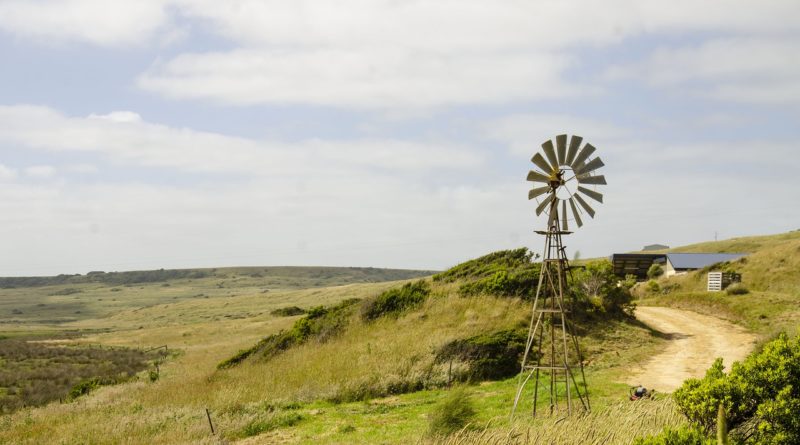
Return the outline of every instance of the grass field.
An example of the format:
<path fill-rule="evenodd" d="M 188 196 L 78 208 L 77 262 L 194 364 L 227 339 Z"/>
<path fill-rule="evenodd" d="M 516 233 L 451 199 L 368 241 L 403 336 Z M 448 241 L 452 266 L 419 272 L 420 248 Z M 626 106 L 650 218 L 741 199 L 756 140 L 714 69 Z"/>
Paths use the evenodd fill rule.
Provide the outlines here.
<path fill-rule="evenodd" d="M 459 295 L 459 283 L 431 282 L 431 296 L 421 305 L 396 315 L 367 320 L 352 314 L 346 329 L 329 340 L 310 340 L 269 359 L 252 359 L 230 369 L 219 370 L 216 365 L 268 335 L 291 328 L 302 316 L 273 316 L 275 308 L 329 306 L 351 298 L 369 299 L 402 283 L 355 276 L 306 277 L 298 270 L 278 284 L 267 285 L 261 272 L 248 270 L 203 277 L 123 285 L 88 282 L 0 290 L 0 313 L 8 314 L 0 326 L 0 335 L 11 338 L 38 333 L 40 338 L 67 333 L 74 338 L 62 340 L 72 347 L 95 345 L 144 349 L 162 344 L 179 353 L 161 364 L 159 380 L 150 383 L 146 371 L 127 383 L 101 387 L 69 403 L 54 402 L 0 416 L 0 443 L 254 443 L 451 443 L 455 444 L 563 442 L 567 431 L 576 431 L 577 443 L 628 443 L 638 436 L 683 423 L 668 398 L 640 404 L 625 403 L 628 387 L 622 384 L 630 367 L 647 359 L 665 340 L 632 320 L 617 319 L 589 326 L 581 343 L 588 356 L 587 377 L 592 398 L 591 422 L 547 418 L 509 423 L 509 410 L 516 387 L 516 378 L 480 382 L 467 387 L 478 411 L 471 428 L 449 438 L 427 437 L 428 415 L 447 394 L 445 365 L 434 361 L 435 352 L 448 342 L 482 333 L 524 326 L 530 317 L 530 305 L 516 298 L 481 295 L 466 298 Z M 702 272 L 660 282 L 670 293 L 646 294 L 639 304 L 671 305 L 722 315 L 768 337 L 777 329 L 797 329 L 800 235 L 796 233 L 732 241 L 718 246 L 695 247 L 705 251 L 739 251 L 748 245 L 756 252 L 734 268 L 741 272 L 751 294 L 734 296 L 704 293 Z M 419 391 L 391 394 L 391 389 L 411 381 L 425 382 Z M 383 391 L 381 395 L 348 402 L 363 389 Z M 211 434 L 205 411 L 209 410 L 217 434 Z M 773 267 L 776 260 L 784 270 Z"/>

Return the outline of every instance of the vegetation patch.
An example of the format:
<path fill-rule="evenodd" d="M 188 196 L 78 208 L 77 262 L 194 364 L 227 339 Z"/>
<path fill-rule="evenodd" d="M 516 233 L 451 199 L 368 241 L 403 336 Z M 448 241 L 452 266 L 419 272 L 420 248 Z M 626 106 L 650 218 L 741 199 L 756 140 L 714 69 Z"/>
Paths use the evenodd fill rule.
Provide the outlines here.
<path fill-rule="evenodd" d="M 306 313 L 307 311 L 297 306 L 290 306 L 288 307 L 284 307 L 273 310 L 269 313 L 272 314 L 270 315 L 283 317 L 301 315 Z"/>
<path fill-rule="evenodd" d="M 400 287 L 390 289 L 371 299 L 366 300 L 362 305 L 361 310 L 361 315 L 364 320 L 373 320 L 383 316 L 392 315 L 396 315 L 406 310 L 420 305 L 430 295 L 430 286 L 425 280 L 420 280 L 413 283 L 407 283 Z"/>
<path fill-rule="evenodd" d="M 730 429 L 735 443 L 758 444 L 800 443 L 800 419 L 797 415 L 800 406 L 800 336 L 791 339 L 783 334 L 765 345 L 761 351 L 750 355 L 745 361 L 735 363 L 727 375 L 723 370 L 722 359 L 717 359 L 703 379 L 689 379 L 673 394 L 678 407 L 689 420 L 709 434 L 714 433 L 720 424 Z M 725 417 L 720 421 L 719 416 Z"/>
<path fill-rule="evenodd" d="M 435 363 L 445 363 L 455 361 L 465 364 L 467 366 L 457 366 L 456 371 L 450 378 L 454 381 L 467 381 L 496 380 L 506 378 L 518 374 L 520 370 L 521 356 L 524 352 L 528 333 L 522 329 L 512 329 L 493 332 L 453 341 L 443 346 L 436 355 Z"/>
<path fill-rule="evenodd" d="M 273 334 L 262 339 L 249 349 L 241 350 L 231 357 L 218 364 L 217 369 L 226 369 L 238 365 L 251 356 L 257 356 L 265 359 L 269 359 L 282 352 L 313 339 L 321 342 L 325 342 L 339 334 L 347 325 L 354 311 L 355 306 L 359 299 L 347 299 L 334 306 L 327 308 L 321 306 L 309 309 L 305 316 L 295 322 L 291 329 Z"/>
<path fill-rule="evenodd" d="M 458 388 L 451 391 L 443 401 L 434 407 L 429 416 L 428 434 L 432 436 L 446 436 L 467 427 L 476 417 L 476 411 L 469 395 L 464 388 Z"/>
<path fill-rule="evenodd" d="M 120 383 L 131 379 L 140 371 L 146 369 L 154 355 L 137 350 L 121 348 L 75 347 L 51 346 L 38 342 L 31 342 L 20 339 L 5 339 L 0 341 L 0 413 L 8 413 L 25 406 L 35 406 L 42 405 L 54 400 L 69 400 L 88 393 L 99 385 Z"/>
<path fill-rule="evenodd" d="M 506 297 L 518 297 L 528 299 L 532 298 L 538 282 L 540 264 L 533 262 L 534 254 L 526 248 L 499 251 L 462 263 L 444 272 L 433 276 L 434 282 L 447 283 L 460 282 L 459 293 L 464 296 L 471 296 L 481 294 L 485 294 Z"/>

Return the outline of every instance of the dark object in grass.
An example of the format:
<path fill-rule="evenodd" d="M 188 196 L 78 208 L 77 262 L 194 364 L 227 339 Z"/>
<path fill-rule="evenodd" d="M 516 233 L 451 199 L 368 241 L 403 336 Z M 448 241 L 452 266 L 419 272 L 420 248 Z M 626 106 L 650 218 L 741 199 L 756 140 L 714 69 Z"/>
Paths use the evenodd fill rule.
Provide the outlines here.
<path fill-rule="evenodd" d="M 474 381 L 503 379 L 518 374 L 520 367 L 521 355 L 524 351 L 527 338 L 526 332 L 520 328 L 515 330 L 504 330 L 482 334 L 464 339 L 455 340 L 445 345 L 437 352 L 435 362 L 444 363 L 455 361 L 466 363 L 466 370 L 462 367 L 451 376 L 450 381 Z"/>

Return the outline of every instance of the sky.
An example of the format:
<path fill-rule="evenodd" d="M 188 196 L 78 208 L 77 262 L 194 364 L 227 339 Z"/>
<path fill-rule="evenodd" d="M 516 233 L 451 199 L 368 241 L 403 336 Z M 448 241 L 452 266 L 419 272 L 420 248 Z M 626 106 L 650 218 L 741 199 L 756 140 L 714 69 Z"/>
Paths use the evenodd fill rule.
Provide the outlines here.
<path fill-rule="evenodd" d="M 799 1 L 692 1 L 350 0 L 137 0 L 0 0 L 0 275 L 11 276 L 166 268 L 296 265 L 356 266 L 441 269 L 495 250 L 525 246 L 540 253 L 544 239 L 533 232 L 547 225 L 527 196 L 530 159 L 543 142 L 561 133 L 580 135 L 597 148 L 608 183 L 595 217 L 564 239 L 569 256 L 596 257 L 658 243 L 677 246 L 695 242 L 800 229 L 800 5 Z"/>

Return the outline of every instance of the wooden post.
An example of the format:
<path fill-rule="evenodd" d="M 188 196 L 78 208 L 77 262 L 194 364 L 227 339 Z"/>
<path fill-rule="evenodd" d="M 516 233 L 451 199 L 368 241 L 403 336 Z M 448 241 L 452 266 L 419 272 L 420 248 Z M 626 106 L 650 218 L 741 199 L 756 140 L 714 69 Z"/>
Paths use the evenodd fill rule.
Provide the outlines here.
<path fill-rule="evenodd" d="M 205 413 L 206 411 L 208 421 L 211 431 L 212 435 L 216 434 L 215 433 L 214 428 L 208 408 L 205 408 Z"/>

